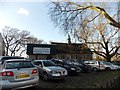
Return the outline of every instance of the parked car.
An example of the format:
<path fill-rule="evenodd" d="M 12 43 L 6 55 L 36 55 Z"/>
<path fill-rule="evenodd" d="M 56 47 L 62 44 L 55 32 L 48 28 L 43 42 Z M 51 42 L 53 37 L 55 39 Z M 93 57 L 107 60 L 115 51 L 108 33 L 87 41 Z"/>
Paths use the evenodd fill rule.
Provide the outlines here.
<path fill-rule="evenodd" d="M 5 60 L 14 59 L 26 59 L 24 57 L 12 56 L 0 56 L 0 64 L 3 64 Z"/>
<path fill-rule="evenodd" d="M 30 60 L 18 59 L 9 59 L 11 60 L 7 60 L 3 63 L 2 68 L 0 72 L 1 80 L 1 85 L 3 90 L 5 89 L 12 90 L 20 89 L 30 87 L 36 87 L 39 83 L 39 79 L 38 70 Z"/>
<path fill-rule="evenodd" d="M 87 60 L 83 62 L 86 63 L 84 64 L 91 66 L 91 70 L 96 72 L 97 71 L 106 70 L 106 68 L 102 61 L 91 60 Z"/>
<path fill-rule="evenodd" d="M 118 65 L 120 66 L 120 61 L 112 61 L 113 64 Z"/>
<path fill-rule="evenodd" d="M 120 70 L 120 66 L 118 65 L 116 65 L 110 62 L 103 61 L 103 63 L 106 68 L 106 70 Z"/>
<path fill-rule="evenodd" d="M 73 64 L 81 68 L 81 72 L 89 72 L 91 70 L 91 66 L 90 65 L 86 65 L 83 60 L 79 60 L 73 59 L 75 60 L 70 60 Z"/>
<path fill-rule="evenodd" d="M 64 79 L 64 77 L 68 75 L 67 70 L 64 68 L 56 65 L 53 61 L 49 60 L 34 60 L 33 63 L 35 64 L 39 71 L 39 75 L 43 77 L 42 78 L 45 80 L 54 79 Z"/>
<path fill-rule="evenodd" d="M 68 72 L 68 75 L 77 75 L 81 72 L 81 68 L 75 65 L 70 61 L 69 60 L 65 60 L 53 59 L 52 61 L 56 64 L 60 66 L 65 68 Z"/>

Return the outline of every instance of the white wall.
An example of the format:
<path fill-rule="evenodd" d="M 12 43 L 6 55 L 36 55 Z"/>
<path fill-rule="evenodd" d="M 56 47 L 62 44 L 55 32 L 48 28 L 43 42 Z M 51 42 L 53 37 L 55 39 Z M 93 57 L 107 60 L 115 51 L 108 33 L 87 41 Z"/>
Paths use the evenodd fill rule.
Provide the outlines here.
<path fill-rule="evenodd" d="M 3 39 L 1 33 L 0 34 L 0 55 L 1 57 L 4 53 L 5 49 L 5 45 L 3 41 Z"/>

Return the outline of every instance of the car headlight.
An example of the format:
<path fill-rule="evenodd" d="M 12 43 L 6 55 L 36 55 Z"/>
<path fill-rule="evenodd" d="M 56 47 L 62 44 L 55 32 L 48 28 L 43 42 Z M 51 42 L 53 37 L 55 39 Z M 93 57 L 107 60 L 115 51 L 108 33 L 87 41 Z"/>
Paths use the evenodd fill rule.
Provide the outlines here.
<path fill-rule="evenodd" d="M 71 70 L 75 70 L 75 68 L 70 68 Z"/>
<path fill-rule="evenodd" d="M 51 74 L 57 74 L 59 72 L 55 71 L 50 71 Z"/>

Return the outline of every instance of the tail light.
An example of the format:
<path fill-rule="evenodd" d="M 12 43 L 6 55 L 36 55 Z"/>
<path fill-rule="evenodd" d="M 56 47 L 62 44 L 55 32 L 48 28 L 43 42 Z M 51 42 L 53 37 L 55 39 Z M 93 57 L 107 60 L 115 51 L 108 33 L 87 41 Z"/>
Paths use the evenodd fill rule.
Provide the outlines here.
<path fill-rule="evenodd" d="M 38 70 L 37 69 L 33 69 L 32 72 L 32 74 L 37 74 L 38 72 Z"/>
<path fill-rule="evenodd" d="M 1 72 L 1 76 L 14 76 L 14 73 L 11 71 L 4 71 L 6 72 Z"/>

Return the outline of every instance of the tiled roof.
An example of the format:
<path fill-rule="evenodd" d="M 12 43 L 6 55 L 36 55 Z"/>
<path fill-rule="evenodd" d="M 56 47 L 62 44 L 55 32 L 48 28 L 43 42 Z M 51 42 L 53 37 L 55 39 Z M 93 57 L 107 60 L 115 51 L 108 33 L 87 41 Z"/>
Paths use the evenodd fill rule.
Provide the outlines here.
<path fill-rule="evenodd" d="M 53 42 L 50 44 L 55 44 L 56 53 L 68 53 L 72 54 L 85 53 L 90 53 L 91 52 L 89 48 L 88 48 L 86 44 L 76 43 L 78 44 L 74 43 L 69 44 L 67 43 L 57 43 Z"/>

